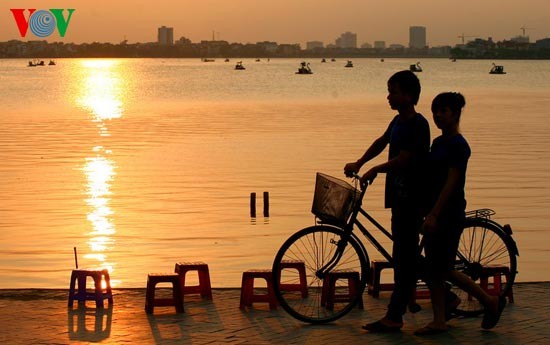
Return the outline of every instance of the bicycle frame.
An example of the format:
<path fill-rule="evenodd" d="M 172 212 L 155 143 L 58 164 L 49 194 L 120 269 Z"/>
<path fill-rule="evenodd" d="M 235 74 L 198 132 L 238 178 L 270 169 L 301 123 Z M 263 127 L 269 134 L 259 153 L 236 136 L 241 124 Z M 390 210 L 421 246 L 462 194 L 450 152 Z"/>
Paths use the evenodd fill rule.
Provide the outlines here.
<path fill-rule="evenodd" d="M 317 272 L 317 276 L 321 278 L 334 267 L 337 265 L 347 244 L 348 238 L 352 235 L 354 227 L 357 227 L 363 235 L 389 263 L 393 262 L 392 256 L 384 247 L 357 218 L 360 213 L 363 216 L 382 233 L 393 242 L 393 235 L 385 228 L 372 216 L 364 209 L 361 207 L 363 199 L 367 189 L 368 185 L 362 187 L 358 204 L 354 208 L 349 220 L 342 228 L 347 236 L 343 236 L 341 240 L 337 244 L 338 248 L 331 260 Z M 496 225 L 501 229 L 503 227 L 489 218 L 495 212 L 488 209 L 470 211 L 466 214 L 468 218 L 483 218 L 488 222 Z M 465 265 L 466 270 L 469 262 L 459 251 L 457 255 L 460 260 L 460 264 Z M 419 254 L 422 250 L 423 246 L 422 240 L 419 246 Z M 357 180 L 359 176 L 354 176 Z"/>
<path fill-rule="evenodd" d="M 391 266 L 395 264 L 384 236 L 393 242 L 396 238 L 361 205 L 368 186 L 357 187 L 357 175 L 355 189 L 343 185 L 337 181 L 332 181 L 347 189 L 343 195 L 334 199 L 342 202 L 341 209 L 336 208 L 333 213 L 325 213 L 322 206 L 317 207 L 314 200 L 313 213 L 318 217 L 315 225 L 300 230 L 287 239 L 276 254 L 273 265 L 273 277 L 274 291 L 282 307 L 294 317 L 304 322 L 319 323 L 333 321 L 346 314 L 361 300 L 363 292 L 372 277 L 369 255 L 370 248 L 360 234 L 366 238 Z M 512 231 L 509 225 L 501 226 L 489 218 L 495 212 L 487 209 L 468 211 L 459 241 L 456 255 L 453 263 L 456 270 L 468 276 L 477 284 L 490 293 L 511 297 L 511 289 L 517 270 L 516 258 L 517 248 L 511 236 Z M 452 315 L 471 316 L 478 315 L 483 312 L 483 304 L 448 280 L 445 284 L 446 295 L 456 295 L 463 303 Z M 425 236 L 420 243 L 409 243 L 419 249 L 415 255 L 418 259 L 416 278 L 425 281 L 429 276 L 423 255 Z M 290 262 L 301 263 L 300 270 L 286 270 Z M 409 304 L 409 310 L 414 312 L 419 310 L 419 305 Z M 335 296 L 335 303 L 328 303 L 327 296 Z M 377 231 L 383 233 L 381 238 Z"/>
<path fill-rule="evenodd" d="M 393 259 L 391 255 L 384 247 L 368 230 L 357 218 L 358 214 L 362 215 L 373 225 L 388 238 L 393 241 L 393 238 L 390 232 L 386 229 L 364 209 L 361 206 L 363 198 L 366 192 L 367 186 L 362 188 L 358 204 L 355 206 L 351 216 L 347 224 L 338 227 L 342 228 L 344 235 L 337 244 L 337 249 L 333 257 L 322 267 L 316 272 L 316 276 L 321 279 L 337 265 L 348 243 L 349 237 L 354 237 L 358 240 L 360 239 L 352 233 L 355 225 L 369 241 L 384 257 L 389 262 L 393 262 Z M 363 246 L 360 240 L 359 243 Z M 365 248 L 362 249 L 365 251 L 366 252 Z"/>
<path fill-rule="evenodd" d="M 393 262 L 392 256 L 384 247 L 369 231 L 357 218 L 360 213 L 363 216 L 373 225 L 389 239 L 393 242 L 393 237 L 391 233 L 385 228 L 372 216 L 365 210 L 361 207 L 363 198 L 367 191 L 368 185 L 364 185 L 362 189 L 358 204 L 356 205 L 352 214 L 349 221 L 344 228 L 345 231 L 353 231 L 354 226 L 358 228 L 365 237 L 378 251 L 389 263 Z"/>

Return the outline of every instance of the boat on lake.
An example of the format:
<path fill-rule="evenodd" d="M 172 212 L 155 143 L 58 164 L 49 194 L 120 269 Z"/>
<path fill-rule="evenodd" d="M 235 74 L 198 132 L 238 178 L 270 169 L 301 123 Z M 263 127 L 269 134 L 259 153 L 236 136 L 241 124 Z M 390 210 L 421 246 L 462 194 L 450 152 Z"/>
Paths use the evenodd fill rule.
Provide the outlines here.
<path fill-rule="evenodd" d="M 415 72 L 422 72 L 423 70 L 421 66 L 420 67 L 420 62 L 415 63 L 417 64 L 411 64 L 409 68 L 410 71 Z"/>
<path fill-rule="evenodd" d="M 310 64 L 305 62 L 301 62 L 301 66 L 296 73 L 297 74 L 311 74 L 313 73 L 310 67 Z"/>
<path fill-rule="evenodd" d="M 45 62 L 42 60 L 36 59 L 32 59 L 34 60 L 29 60 L 28 65 L 26 66 L 30 67 L 41 66 L 45 66 Z"/>
<path fill-rule="evenodd" d="M 353 64 L 351 60 L 347 60 L 347 62 L 345 66 L 347 68 L 352 68 L 353 66 Z"/>
<path fill-rule="evenodd" d="M 238 61 L 240 62 L 237 62 L 235 66 L 235 70 L 243 70 L 247 69 L 243 66 L 242 61 Z"/>
<path fill-rule="evenodd" d="M 492 67 L 489 73 L 492 74 L 506 74 L 505 70 L 504 72 L 504 67 L 501 65 L 496 65 L 494 62 Z"/>

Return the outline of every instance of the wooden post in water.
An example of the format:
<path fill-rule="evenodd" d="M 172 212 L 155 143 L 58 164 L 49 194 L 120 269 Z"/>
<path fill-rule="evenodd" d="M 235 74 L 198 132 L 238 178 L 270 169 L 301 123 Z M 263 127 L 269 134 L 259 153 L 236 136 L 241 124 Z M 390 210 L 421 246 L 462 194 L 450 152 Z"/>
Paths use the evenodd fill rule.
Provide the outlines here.
<path fill-rule="evenodd" d="M 74 249 L 74 253 L 75 263 L 76 269 L 78 269 L 78 264 L 77 255 L 77 251 L 76 247 L 72 248 Z"/>
<path fill-rule="evenodd" d="M 264 217 L 269 217 L 269 192 L 265 191 L 263 193 L 264 208 L 263 211 Z"/>
<path fill-rule="evenodd" d="M 253 191 L 250 195 L 250 216 L 253 218 L 257 217 L 256 216 L 256 193 L 254 192 Z"/>

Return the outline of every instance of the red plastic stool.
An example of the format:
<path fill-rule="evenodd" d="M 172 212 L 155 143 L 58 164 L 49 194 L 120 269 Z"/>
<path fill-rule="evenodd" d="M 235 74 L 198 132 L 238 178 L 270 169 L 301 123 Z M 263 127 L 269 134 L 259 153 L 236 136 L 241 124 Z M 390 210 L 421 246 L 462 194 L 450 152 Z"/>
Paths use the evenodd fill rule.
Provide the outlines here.
<path fill-rule="evenodd" d="M 324 277 L 323 282 L 321 300 L 321 305 L 326 307 L 327 309 L 332 310 L 336 302 L 349 302 L 353 296 L 357 294 L 360 289 L 360 279 L 359 272 L 348 270 L 335 270 L 330 272 Z M 336 294 L 336 282 L 341 279 L 347 279 L 348 283 L 348 292 L 345 294 Z M 363 301 L 362 296 L 359 296 L 358 307 L 363 310 Z"/>
<path fill-rule="evenodd" d="M 370 294 L 375 298 L 379 298 L 380 291 L 391 291 L 395 288 L 393 283 L 380 283 L 381 277 L 381 271 L 389 268 L 393 269 L 393 265 L 387 261 L 383 261 L 373 260 L 371 263 L 371 274 L 368 286 L 366 291 Z M 413 294 L 412 298 L 410 302 L 414 304 L 417 299 L 430 299 L 430 294 L 429 290 L 425 284 L 421 284 L 423 285 L 418 285 Z"/>
<path fill-rule="evenodd" d="M 212 300 L 212 292 L 208 265 L 203 262 L 180 262 L 175 264 L 175 272 L 179 275 L 181 283 L 182 295 L 196 293 L 200 293 L 201 297 Z M 199 285 L 195 286 L 186 286 L 186 273 L 190 271 L 197 271 L 198 275 Z"/>
<path fill-rule="evenodd" d="M 502 288 L 502 276 L 504 275 L 509 282 L 510 276 L 510 271 L 508 267 L 502 266 L 487 266 L 482 269 L 480 280 L 480 286 L 486 291 L 490 294 L 495 295 L 500 295 Z M 509 303 L 514 303 L 513 290 L 512 286 L 507 295 Z M 493 279 L 493 283 L 492 288 L 489 288 L 489 279 L 491 276 Z"/>
<path fill-rule="evenodd" d="M 240 301 L 240 308 L 243 309 L 247 306 L 251 306 L 255 302 L 268 302 L 270 309 L 276 309 L 278 304 L 274 292 L 272 282 L 272 273 L 271 269 L 256 269 L 243 272 L 242 281 Z M 267 294 L 254 294 L 254 279 L 256 278 L 266 279 L 267 285 Z"/>
<path fill-rule="evenodd" d="M 392 268 L 393 270 L 393 265 L 387 261 L 383 261 L 373 260 L 371 263 L 371 271 L 370 284 L 368 284 L 367 291 L 370 294 L 375 298 L 379 298 L 380 291 L 390 291 L 394 289 L 394 284 L 389 283 L 385 284 L 380 284 L 381 276 L 381 271 L 388 268 Z"/>
<path fill-rule="evenodd" d="M 179 274 L 172 274 L 152 273 L 148 274 L 146 295 L 145 310 L 147 314 L 152 314 L 155 306 L 175 306 L 176 312 L 179 313 L 184 313 L 183 296 L 181 289 Z M 158 283 L 172 283 L 172 298 L 155 298 L 155 288 Z"/>
<path fill-rule="evenodd" d="M 95 300 L 97 308 L 103 308 L 104 305 L 103 300 L 107 298 L 110 306 L 113 302 L 113 300 L 109 274 L 107 269 L 77 269 L 72 270 L 68 303 L 68 307 L 72 307 L 75 299 L 80 303 L 81 302 L 85 303 L 86 300 Z M 94 292 L 89 294 L 86 290 L 86 285 L 87 277 L 91 277 L 94 281 Z M 105 289 L 102 288 L 102 280 L 105 280 Z M 78 289 L 76 290 L 76 284 L 78 281 Z"/>
<path fill-rule="evenodd" d="M 305 263 L 301 261 L 293 260 L 283 260 L 280 265 L 281 269 L 279 276 L 279 289 L 282 291 L 300 291 L 302 298 L 307 298 L 308 296 L 307 277 L 306 279 Z M 299 283 L 281 283 L 282 278 L 284 269 L 292 269 L 297 270 L 298 273 Z"/>

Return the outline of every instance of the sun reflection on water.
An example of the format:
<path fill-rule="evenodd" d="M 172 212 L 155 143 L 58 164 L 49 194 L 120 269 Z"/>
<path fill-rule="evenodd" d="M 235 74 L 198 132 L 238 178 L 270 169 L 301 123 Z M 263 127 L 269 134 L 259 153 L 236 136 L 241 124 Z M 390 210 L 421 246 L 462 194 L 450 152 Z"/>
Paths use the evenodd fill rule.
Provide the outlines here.
<path fill-rule="evenodd" d="M 81 93 L 78 102 L 82 107 L 89 110 L 93 116 L 93 120 L 99 127 L 101 136 L 108 136 L 109 134 L 105 125 L 105 121 L 120 118 L 123 113 L 125 87 L 121 69 L 117 60 L 83 60 L 81 63 L 81 77 L 82 75 Z"/>
<path fill-rule="evenodd" d="M 108 254 L 114 249 L 116 229 L 112 219 L 114 214 L 110 206 L 112 195 L 111 187 L 116 175 L 116 162 L 110 158 L 111 150 L 101 145 L 97 145 L 92 148 L 93 156 L 86 158 L 83 169 L 86 179 L 86 191 L 85 202 L 89 209 L 87 219 L 91 225 L 88 235 L 88 242 L 89 252 L 84 256 L 88 261 L 96 262 L 95 266 L 107 269 L 112 273 L 116 263 L 109 262 Z M 99 130 L 98 142 L 104 143 L 102 139 L 110 136 L 108 126 L 110 121 L 121 118 L 123 114 L 126 88 L 119 60 L 82 60 L 80 68 L 81 83 L 76 102 L 84 109 L 90 113 L 92 123 L 96 125 Z M 120 285 L 120 280 L 111 279 L 111 286 Z"/>
<path fill-rule="evenodd" d="M 91 251 L 83 257 L 87 259 L 97 261 L 97 265 L 108 269 L 111 273 L 113 269 L 113 264 L 107 261 L 107 251 L 112 249 L 115 243 L 112 237 L 116 232 L 114 225 L 111 220 L 113 212 L 109 205 L 112 193 L 110 187 L 115 175 L 114 164 L 111 160 L 101 156 L 87 158 L 84 170 L 87 179 L 86 202 L 90 209 L 88 213 L 87 218 L 92 226 L 89 236 L 88 245 Z"/>

